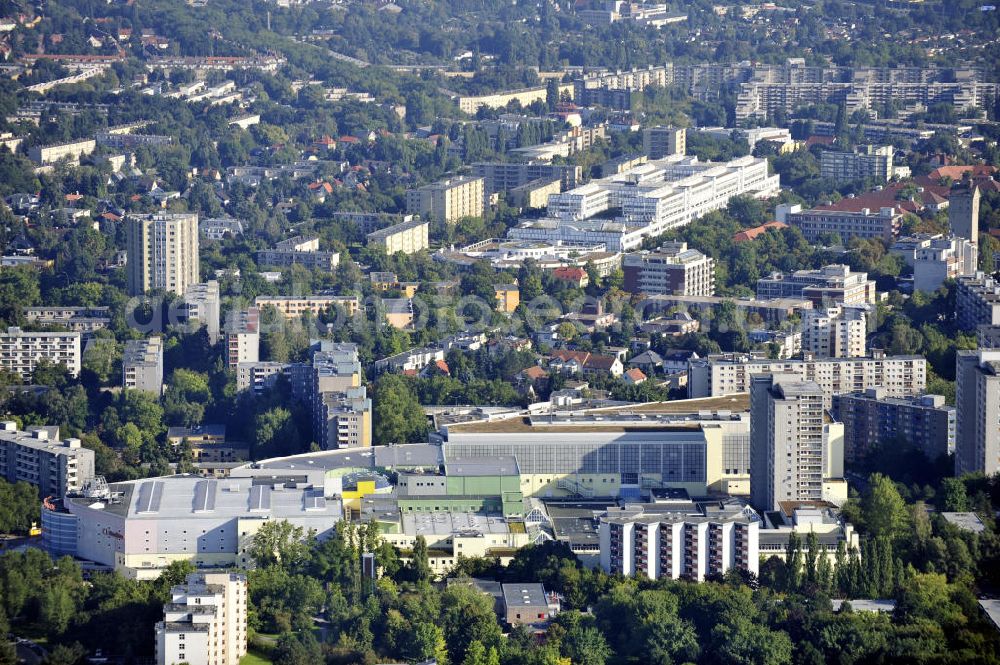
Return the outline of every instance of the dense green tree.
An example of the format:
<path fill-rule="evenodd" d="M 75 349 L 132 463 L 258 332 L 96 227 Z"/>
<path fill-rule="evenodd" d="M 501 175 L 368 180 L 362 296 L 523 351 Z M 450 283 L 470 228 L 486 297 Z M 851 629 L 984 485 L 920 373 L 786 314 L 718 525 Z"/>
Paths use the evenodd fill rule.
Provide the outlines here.
<path fill-rule="evenodd" d="M 0 479 L 0 533 L 26 534 L 30 528 L 33 522 L 38 522 L 40 509 L 40 498 L 36 487 L 24 481 L 13 483 Z"/>
<path fill-rule="evenodd" d="M 377 381 L 373 398 L 373 407 L 374 441 L 380 444 L 389 444 L 425 441 L 428 429 L 427 419 L 409 383 L 401 376 L 390 374 L 383 376 Z"/>

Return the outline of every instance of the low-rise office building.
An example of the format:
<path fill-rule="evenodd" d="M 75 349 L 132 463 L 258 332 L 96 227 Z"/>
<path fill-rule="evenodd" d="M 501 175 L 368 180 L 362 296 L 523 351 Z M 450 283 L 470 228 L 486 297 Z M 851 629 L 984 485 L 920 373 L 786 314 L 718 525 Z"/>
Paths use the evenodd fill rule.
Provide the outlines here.
<path fill-rule="evenodd" d="M 81 332 L 26 332 L 17 327 L 9 327 L 6 332 L 0 333 L 0 369 L 6 370 L 20 376 L 24 382 L 31 383 L 34 371 L 41 362 L 65 366 L 71 375 L 77 376 L 81 368 Z"/>
<path fill-rule="evenodd" d="M 815 535 L 820 556 L 825 556 L 832 567 L 837 564 L 837 552 L 842 543 L 847 553 L 859 551 L 860 537 L 852 524 L 843 519 L 837 506 L 826 501 L 781 501 L 776 510 L 763 512 L 759 536 L 759 553 L 762 560 L 776 557 L 783 561 L 787 559 L 790 536 L 794 533 L 798 535 L 802 548 L 807 548 L 806 542 L 810 535 Z"/>
<path fill-rule="evenodd" d="M 42 306 L 25 308 L 25 318 L 32 323 L 43 326 L 58 326 L 74 332 L 89 333 L 108 327 L 111 321 L 110 308 L 105 306 L 91 307 Z"/>
<path fill-rule="evenodd" d="M 502 617 L 507 625 L 514 627 L 522 625 L 544 627 L 559 613 L 560 603 L 555 596 L 547 593 L 541 583 L 506 583 L 501 585 L 502 600 L 503 608 Z"/>
<path fill-rule="evenodd" d="M 334 271 L 339 264 L 339 252 L 319 251 L 319 238 L 297 236 L 278 242 L 274 249 L 258 251 L 256 255 L 257 263 L 262 266 L 281 268 L 296 265 L 301 265 L 309 269 L 316 269 L 328 272 Z"/>
<path fill-rule="evenodd" d="M 141 340 L 131 340 L 126 343 L 122 365 L 123 377 L 122 384 L 125 389 L 136 389 L 160 395 L 163 390 L 163 375 L 164 371 L 163 352 L 163 337 L 153 337 Z"/>
<path fill-rule="evenodd" d="M 20 431 L 15 422 L 0 422 L 0 477 L 11 483 L 23 481 L 36 486 L 41 497 L 53 497 L 60 498 L 68 492 L 77 491 L 95 475 L 95 455 L 93 451 L 83 447 L 78 439 L 59 440 L 58 427 L 43 427 Z"/>
<path fill-rule="evenodd" d="M 495 557 L 503 564 L 509 563 L 518 549 L 530 544 L 531 538 L 522 520 L 508 519 L 499 514 L 456 510 L 430 512 L 418 511 L 400 511 L 393 499 L 376 496 L 364 499 L 365 512 L 371 512 L 371 518 L 378 522 L 384 540 L 401 550 L 403 561 L 408 560 L 417 537 L 423 536 L 429 550 L 429 562 L 432 573 L 439 576 L 447 575 L 462 558 Z"/>
<path fill-rule="evenodd" d="M 831 304 L 859 305 L 875 303 L 876 289 L 874 280 L 869 280 L 867 273 L 851 271 L 847 265 L 829 265 L 817 270 L 800 270 L 790 273 L 774 273 L 757 281 L 757 298 L 762 299 L 785 298 L 800 298 L 810 300 L 818 307 Z"/>

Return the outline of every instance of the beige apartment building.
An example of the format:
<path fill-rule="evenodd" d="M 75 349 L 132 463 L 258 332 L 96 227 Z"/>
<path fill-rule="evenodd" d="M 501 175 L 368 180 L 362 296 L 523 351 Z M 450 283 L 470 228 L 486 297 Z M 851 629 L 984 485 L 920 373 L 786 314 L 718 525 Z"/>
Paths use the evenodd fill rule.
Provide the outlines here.
<path fill-rule="evenodd" d="M 367 246 L 378 246 L 383 248 L 388 256 L 400 252 L 409 255 L 429 248 L 429 222 L 416 218 L 367 234 Z"/>
<path fill-rule="evenodd" d="M 406 191 L 408 213 L 418 214 L 425 218 L 434 218 L 453 223 L 464 217 L 481 217 L 485 209 L 485 183 L 484 178 L 463 176 L 443 180 L 417 189 Z"/>
<path fill-rule="evenodd" d="M 199 283 L 199 244 L 198 215 L 193 213 L 170 214 L 158 213 L 143 215 L 130 215 L 126 218 L 128 291 L 130 295 L 141 295 L 153 290 L 161 290 L 183 296 L 189 286 Z"/>
<path fill-rule="evenodd" d="M 89 155 L 96 150 L 96 141 L 92 139 L 42 146 L 36 146 L 29 149 L 28 154 L 30 159 L 36 163 L 44 165 L 57 163 L 62 160 L 68 160 L 72 162 L 78 162 L 80 157 Z"/>
<path fill-rule="evenodd" d="M 517 101 L 523 106 L 527 106 L 536 101 L 546 101 L 547 95 L 547 85 L 529 88 L 476 96 L 461 96 L 458 100 L 460 110 L 470 115 L 474 115 L 480 107 L 497 108 L 506 107 L 511 101 Z M 558 88 L 560 96 L 565 95 L 574 95 L 574 84 L 560 84 Z"/>
<path fill-rule="evenodd" d="M 309 296 L 258 296 L 255 300 L 255 305 L 259 308 L 272 307 L 287 318 L 295 318 L 301 316 L 304 312 L 309 312 L 315 316 L 325 311 L 332 306 L 342 308 L 347 316 L 353 316 L 360 308 L 359 298 L 353 296 L 311 295 Z"/>
<path fill-rule="evenodd" d="M 172 588 L 170 601 L 164 605 L 164 620 L 155 625 L 157 665 L 174 665 L 180 663 L 191 665 L 237 665 L 247 652 L 248 630 L 248 587 L 246 574 L 220 573 L 192 573 L 188 575 L 186 583 Z"/>

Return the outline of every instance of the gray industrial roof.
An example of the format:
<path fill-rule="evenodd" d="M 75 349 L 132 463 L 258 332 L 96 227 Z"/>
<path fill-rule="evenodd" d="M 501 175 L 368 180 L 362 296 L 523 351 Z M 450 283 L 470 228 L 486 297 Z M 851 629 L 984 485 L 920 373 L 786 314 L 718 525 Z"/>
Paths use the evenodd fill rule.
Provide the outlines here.
<path fill-rule="evenodd" d="M 488 476 L 512 476 L 520 474 L 515 456 L 500 456 L 468 457 L 459 457 L 445 461 L 445 476 L 463 476 L 467 477 Z"/>
<path fill-rule="evenodd" d="M 74 498 L 70 500 L 131 518 L 186 519 L 252 516 L 256 515 L 283 518 L 310 516 L 328 516 L 333 519 L 341 518 L 341 508 L 338 502 L 325 500 L 322 488 L 259 484 L 259 479 L 243 478 L 207 479 L 194 476 L 169 476 L 111 485 L 112 492 L 123 492 L 121 503 L 117 503 Z"/>
<path fill-rule="evenodd" d="M 505 606 L 509 609 L 520 606 L 525 607 L 547 607 L 547 601 L 543 585 L 539 583 L 506 583 L 502 585 L 503 598 Z"/>

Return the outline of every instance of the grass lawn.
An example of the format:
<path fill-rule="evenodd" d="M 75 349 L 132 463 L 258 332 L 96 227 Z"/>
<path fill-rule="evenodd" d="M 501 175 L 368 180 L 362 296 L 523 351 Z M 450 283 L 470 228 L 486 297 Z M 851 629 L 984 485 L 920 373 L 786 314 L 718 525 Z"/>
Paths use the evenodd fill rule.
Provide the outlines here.
<path fill-rule="evenodd" d="M 272 665 L 272 661 L 267 658 L 257 651 L 251 649 L 240 661 L 240 665 Z"/>

